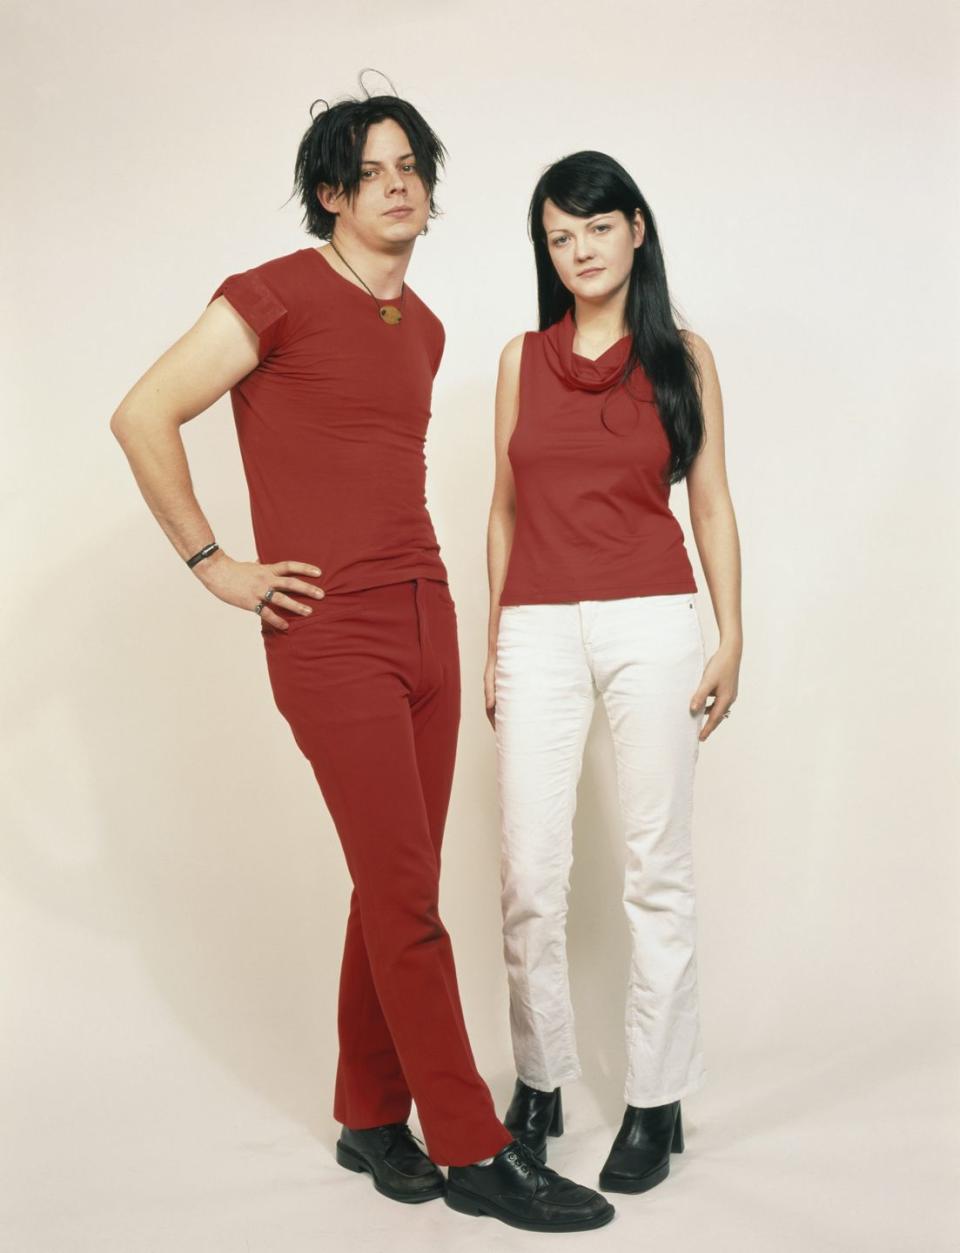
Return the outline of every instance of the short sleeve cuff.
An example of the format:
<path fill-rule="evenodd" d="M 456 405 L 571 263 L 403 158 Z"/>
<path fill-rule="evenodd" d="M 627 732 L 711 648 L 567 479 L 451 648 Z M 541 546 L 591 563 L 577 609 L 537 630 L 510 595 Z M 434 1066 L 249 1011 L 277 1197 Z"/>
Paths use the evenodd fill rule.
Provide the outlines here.
<path fill-rule="evenodd" d="M 258 337 L 259 355 L 261 360 L 280 343 L 285 325 L 287 309 L 281 300 L 259 275 L 249 272 L 228 276 L 217 288 L 207 304 L 223 295 Z"/>

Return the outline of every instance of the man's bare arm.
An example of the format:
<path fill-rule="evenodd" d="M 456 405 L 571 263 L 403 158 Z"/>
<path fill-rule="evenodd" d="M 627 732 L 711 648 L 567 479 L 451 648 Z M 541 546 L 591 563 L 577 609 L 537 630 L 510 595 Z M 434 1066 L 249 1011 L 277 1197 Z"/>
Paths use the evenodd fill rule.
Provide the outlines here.
<path fill-rule="evenodd" d="M 206 308 L 196 323 L 148 369 L 121 401 L 110 421 L 110 428 L 123 449 L 146 502 L 180 556 L 185 560 L 214 539 L 212 530 L 195 496 L 180 427 L 201 413 L 258 365 L 258 337 L 223 295 Z M 312 607 L 286 594 L 297 591 L 311 598 L 324 595 L 321 590 L 293 576 L 300 574 L 320 575 L 321 571 L 313 564 L 289 559 L 268 565 L 235 561 L 219 550 L 192 569 L 209 590 L 227 603 L 252 611 L 270 587 L 278 589 L 270 603 L 301 613 L 312 613 Z M 265 605 L 260 616 L 271 625 L 285 631 L 287 622 Z"/>

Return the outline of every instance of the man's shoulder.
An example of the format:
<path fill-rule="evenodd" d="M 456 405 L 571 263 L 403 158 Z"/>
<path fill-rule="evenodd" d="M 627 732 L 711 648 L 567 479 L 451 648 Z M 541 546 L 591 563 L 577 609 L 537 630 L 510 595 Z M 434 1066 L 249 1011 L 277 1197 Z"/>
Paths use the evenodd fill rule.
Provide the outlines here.
<path fill-rule="evenodd" d="M 309 306 L 310 284 L 309 258 L 305 257 L 305 248 L 272 257 L 242 269 L 237 268 L 220 281 L 207 304 L 223 295 L 239 314 L 260 334 L 261 348 L 265 356 L 266 328 L 272 328 L 270 344 L 276 346 L 292 332 L 303 310 Z"/>
<path fill-rule="evenodd" d="M 297 249 L 291 252 L 269 258 L 237 272 L 246 275 L 256 276 L 270 285 L 277 283 L 283 284 L 301 275 L 304 267 L 304 254 L 309 249 Z"/>
<path fill-rule="evenodd" d="M 443 337 L 445 333 L 443 324 L 441 319 L 418 293 L 408 284 L 406 286 L 407 296 L 413 300 L 421 318 L 431 332 L 438 336 Z"/>

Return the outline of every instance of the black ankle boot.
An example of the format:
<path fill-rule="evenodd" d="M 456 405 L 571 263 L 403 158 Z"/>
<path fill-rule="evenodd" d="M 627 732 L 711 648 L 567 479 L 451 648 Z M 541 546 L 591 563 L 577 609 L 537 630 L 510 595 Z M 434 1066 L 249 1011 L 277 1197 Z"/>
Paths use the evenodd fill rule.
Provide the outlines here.
<path fill-rule="evenodd" d="M 559 1087 L 550 1092 L 544 1092 L 529 1086 L 517 1078 L 512 1099 L 503 1121 L 507 1129 L 522 1143 L 531 1149 L 542 1163 L 546 1163 L 546 1140 L 548 1135 L 556 1137 L 563 1134 L 563 1121 L 561 1091 Z"/>
<path fill-rule="evenodd" d="M 527 1230 L 546 1232 L 580 1231 L 600 1227 L 613 1219 L 614 1207 L 597 1192 L 568 1180 L 542 1164 L 527 1146 L 515 1140 L 498 1153 L 488 1165 L 449 1166 L 447 1176 L 446 1205 L 468 1215 L 494 1217 L 511 1226 Z"/>
<path fill-rule="evenodd" d="M 394 1200 L 411 1203 L 422 1202 L 445 1195 L 444 1175 L 422 1150 L 406 1123 L 393 1123 L 366 1129 L 352 1130 L 344 1126 L 336 1145 L 336 1159 L 341 1166 L 356 1172 L 369 1172 L 378 1191 Z"/>
<path fill-rule="evenodd" d="M 669 1172 L 671 1152 L 681 1153 L 684 1147 L 680 1103 L 676 1101 L 658 1107 L 642 1108 L 627 1106 L 623 1121 L 600 1175 L 600 1186 L 603 1191 L 637 1193 L 645 1191 L 664 1180 Z"/>

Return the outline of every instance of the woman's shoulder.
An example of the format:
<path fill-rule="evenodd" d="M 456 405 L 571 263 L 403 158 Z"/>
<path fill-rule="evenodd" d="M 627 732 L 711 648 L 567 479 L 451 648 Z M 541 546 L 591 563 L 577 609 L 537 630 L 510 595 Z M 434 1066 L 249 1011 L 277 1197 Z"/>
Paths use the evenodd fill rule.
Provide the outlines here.
<path fill-rule="evenodd" d="M 696 385 L 702 400 L 719 397 L 720 387 L 718 373 L 713 354 L 706 340 L 701 336 L 690 330 L 681 330 L 680 333 L 693 356 L 697 373 Z"/>
<path fill-rule="evenodd" d="M 692 352 L 701 368 L 708 366 L 713 366 L 713 355 L 709 345 L 702 335 L 688 328 L 680 328 L 679 333 L 681 338 Z"/>
<path fill-rule="evenodd" d="M 514 336 L 505 343 L 500 355 L 502 361 L 509 361 L 518 359 L 521 351 L 526 334 L 531 333 L 523 331 Z"/>
<path fill-rule="evenodd" d="M 500 358 L 501 366 L 509 368 L 519 368 L 521 358 L 525 341 L 528 337 L 537 338 L 543 333 L 533 330 L 528 330 L 519 333 L 508 340 L 501 351 Z"/>

